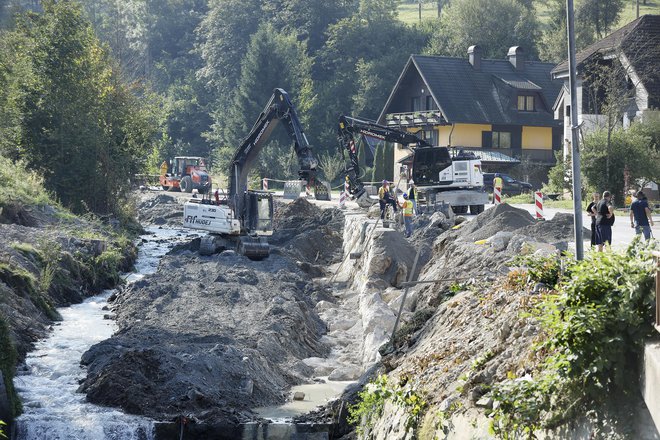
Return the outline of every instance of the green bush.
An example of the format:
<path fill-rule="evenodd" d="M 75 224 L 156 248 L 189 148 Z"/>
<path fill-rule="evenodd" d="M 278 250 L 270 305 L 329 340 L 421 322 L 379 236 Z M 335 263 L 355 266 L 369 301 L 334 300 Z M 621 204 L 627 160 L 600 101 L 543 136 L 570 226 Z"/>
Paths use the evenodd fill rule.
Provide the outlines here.
<path fill-rule="evenodd" d="M 373 427 L 376 420 L 382 415 L 385 403 L 388 399 L 394 404 L 403 408 L 407 414 L 405 426 L 407 431 L 416 429 L 427 407 L 427 403 L 406 380 L 399 384 L 389 384 L 387 375 L 379 375 L 374 381 L 366 385 L 364 389 L 359 394 L 359 402 L 349 408 L 348 422 L 357 426 L 357 432 L 359 437 L 363 436 Z"/>
<path fill-rule="evenodd" d="M 19 202 L 25 205 L 40 205 L 55 204 L 53 196 L 45 189 L 42 177 L 35 172 L 28 171 L 22 162 L 13 162 L 0 154 L 0 182 L 4 182 L 0 187 L 0 207 Z"/>
<path fill-rule="evenodd" d="M 653 275 L 654 266 L 651 251 L 655 244 L 649 245 L 636 239 L 625 252 L 592 253 L 583 261 L 570 264 L 563 276 L 558 274 L 556 291 L 548 295 L 539 303 L 536 312 L 543 330 L 544 339 L 536 349 L 537 354 L 546 356 L 535 369 L 534 377 L 518 378 L 513 377 L 493 387 L 492 396 L 499 404 L 494 411 L 493 432 L 502 438 L 533 438 L 534 431 L 541 428 L 553 428 L 566 422 L 578 414 L 586 414 L 588 409 L 601 403 L 611 394 L 625 394 L 635 379 L 644 342 L 652 333 L 654 310 Z M 539 277 L 551 282 L 557 272 L 556 267 L 544 258 L 529 266 L 546 269 Z"/>

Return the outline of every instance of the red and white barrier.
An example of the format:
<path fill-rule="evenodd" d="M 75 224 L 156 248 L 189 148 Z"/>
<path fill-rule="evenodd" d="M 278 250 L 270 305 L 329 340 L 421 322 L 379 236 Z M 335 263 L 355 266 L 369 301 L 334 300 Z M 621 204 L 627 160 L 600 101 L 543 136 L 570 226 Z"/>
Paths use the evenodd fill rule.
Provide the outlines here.
<path fill-rule="evenodd" d="M 262 181 L 262 186 L 264 191 L 268 191 L 268 180 L 267 178 L 263 178 Z"/>
<path fill-rule="evenodd" d="M 543 206 L 543 196 L 542 192 L 538 191 L 536 192 L 535 193 L 535 202 L 536 218 L 539 219 L 544 219 Z"/>
<path fill-rule="evenodd" d="M 493 196 L 494 198 L 494 204 L 496 204 L 497 205 L 502 203 L 501 200 L 501 188 L 495 187 L 494 188 Z"/>
<path fill-rule="evenodd" d="M 348 180 L 346 180 L 344 185 L 344 189 L 345 190 L 340 193 L 339 204 L 339 208 L 345 208 L 345 204 L 350 195 L 349 189 L 349 185 Z"/>

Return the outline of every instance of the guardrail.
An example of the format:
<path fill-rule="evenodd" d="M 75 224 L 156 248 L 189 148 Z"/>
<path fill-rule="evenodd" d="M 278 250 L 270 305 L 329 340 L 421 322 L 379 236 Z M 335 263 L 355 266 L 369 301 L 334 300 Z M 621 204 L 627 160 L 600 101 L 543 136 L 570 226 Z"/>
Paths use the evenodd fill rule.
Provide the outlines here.
<path fill-rule="evenodd" d="M 655 281 L 656 297 L 656 310 L 655 327 L 660 333 L 660 252 L 656 251 L 653 254 L 655 263 L 656 271 Z"/>

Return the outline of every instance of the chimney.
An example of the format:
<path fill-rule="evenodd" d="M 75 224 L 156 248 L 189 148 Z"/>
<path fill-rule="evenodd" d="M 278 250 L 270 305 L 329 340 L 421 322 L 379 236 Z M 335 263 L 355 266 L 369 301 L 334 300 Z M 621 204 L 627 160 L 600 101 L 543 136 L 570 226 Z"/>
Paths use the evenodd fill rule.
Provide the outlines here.
<path fill-rule="evenodd" d="M 524 52 L 521 46 L 513 46 L 508 50 L 507 58 L 514 68 L 514 69 L 519 71 L 524 69 Z"/>
<path fill-rule="evenodd" d="M 481 47 L 477 45 L 473 45 L 468 48 L 468 58 L 470 63 L 475 70 L 480 70 L 481 59 L 482 53 Z"/>

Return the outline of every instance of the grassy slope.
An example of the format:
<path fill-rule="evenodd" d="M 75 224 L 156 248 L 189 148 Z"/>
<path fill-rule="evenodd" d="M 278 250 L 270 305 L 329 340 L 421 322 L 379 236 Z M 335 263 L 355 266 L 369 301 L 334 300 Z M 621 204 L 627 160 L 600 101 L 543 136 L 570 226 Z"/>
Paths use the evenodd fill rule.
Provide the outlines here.
<path fill-rule="evenodd" d="M 419 22 L 418 3 L 408 3 L 402 2 L 398 8 L 400 20 L 408 24 L 413 24 Z M 618 25 L 613 28 L 616 29 L 628 23 L 636 18 L 636 6 L 633 1 L 627 0 Z M 660 0 L 647 0 L 645 5 L 641 4 L 643 0 L 640 0 L 640 15 L 649 14 L 660 14 Z M 425 1 L 422 6 L 422 19 L 431 19 L 437 17 L 437 7 L 435 2 Z M 544 2 L 536 1 L 537 15 L 542 24 L 546 24 L 549 18 L 547 7 Z"/>

